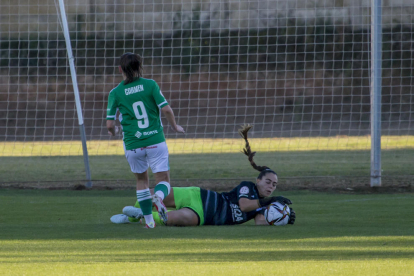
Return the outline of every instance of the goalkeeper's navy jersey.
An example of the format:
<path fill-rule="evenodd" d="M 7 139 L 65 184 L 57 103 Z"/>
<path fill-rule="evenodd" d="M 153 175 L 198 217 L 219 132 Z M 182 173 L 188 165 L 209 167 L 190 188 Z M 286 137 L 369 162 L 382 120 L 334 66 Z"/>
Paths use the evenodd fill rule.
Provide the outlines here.
<path fill-rule="evenodd" d="M 252 182 L 243 181 L 239 185 L 229 192 L 219 193 L 208 190 L 200 189 L 201 197 L 203 205 L 204 217 L 204 225 L 227 225 L 240 224 L 248 221 L 254 218 L 259 213 L 263 213 L 263 211 L 258 211 L 256 210 L 248 212 L 242 212 L 239 205 L 239 199 L 242 198 L 253 200 L 259 199 L 258 191 L 255 184 Z"/>

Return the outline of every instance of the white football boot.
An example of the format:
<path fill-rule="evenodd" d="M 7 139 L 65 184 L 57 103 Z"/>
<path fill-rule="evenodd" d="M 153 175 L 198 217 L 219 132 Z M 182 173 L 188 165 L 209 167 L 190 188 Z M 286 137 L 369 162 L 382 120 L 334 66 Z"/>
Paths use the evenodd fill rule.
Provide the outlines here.
<path fill-rule="evenodd" d="M 139 208 L 138 208 L 131 206 L 125 206 L 123 209 L 123 214 L 129 217 L 131 217 L 139 220 L 143 218 L 144 216 L 142 210 Z"/>
<path fill-rule="evenodd" d="M 151 222 L 153 223 L 146 224 L 145 228 L 151 228 L 149 229 L 154 228 L 155 228 L 155 222 Z"/>
<path fill-rule="evenodd" d="M 127 215 L 122 214 L 119 214 L 112 216 L 110 219 L 111 222 L 117 224 L 126 224 L 130 223 L 130 222 Z"/>
<path fill-rule="evenodd" d="M 157 194 L 154 194 L 152 197 L 152 201 L 156 208 L 158 212 L 159 216 L 162 220 L 165 226 L 166 225 L 167 225 L 168 218 L 167 209 L 162 200 Z"/>

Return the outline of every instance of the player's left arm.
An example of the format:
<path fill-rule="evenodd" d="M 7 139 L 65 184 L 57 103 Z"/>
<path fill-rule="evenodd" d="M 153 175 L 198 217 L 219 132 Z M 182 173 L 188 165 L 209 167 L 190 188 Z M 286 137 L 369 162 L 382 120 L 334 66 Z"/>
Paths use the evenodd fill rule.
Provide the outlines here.
<path fill-rule="evenodd" d="M 263 198 L 256 200 L 252 200 L 242 197 L 239 200 L 239 204 L 241 211 L 246 212 L 252 211 L 257 209 L 258 208 L 265 207 L 272 203 L 277 201 L 283 204 L 289 205 L 293 203 L 288 199 L 284 197 L 280 196 L 276 196 L 274 197 L 269 197 Z"/>
<path fill-rule="evenodd" d="M 249 199 L 254 197 L 255 184 L 251 182 L 245 181 L 243 181 L 238 185 L 237 190 L 237 197 L 240 209 L 243 212 L 247 212 L 255 210 L 259 208 L 260 207 L 258 203 L 257 199 Z"/>
<path fill-rule="evenodd" d="M 117 126 L 116 125 L 115 120 L 107 120 L 106 123 L 107 128 L 108 132 L 111 136 L 115 136 L 119 131 L 119 127 Z"/>
<path fill-rule="evenodd" d="M 290 200 L 284 197 L 280 196 L 270 197 L 255 199 L 249 199 L 254 197 L 253 191 L 256 184 L 250 182 L 244 181 L 240 183 L 237 189 L 237 196 L 240 209 L 243 212 L 249 212 L 257 209 L 263 207 L 265 207 L 273 202 L 277 201 L 283 204 L 293 204 Z"/>
<path fill-rule="evenodd" d="M 258 200 L 251 200 L 247 198 L 243 197 L 240 197 L 239 202 L 240 210 L 243 212 L 247 212 L 255 210 L 261 207 L 259 205 L 258 203 Z"/>
<path fill-rule="evenodd" d="M 117 109 L 117 104 L 115 94 L 116 93 L 112 90 L 109 94 L 108 99 L 107 114 L 106 121 L 106 127 L 107 125 L 108 134 L 115 136 L 118 131 L 118 127 L 115 124 L 116 115 Z"/>

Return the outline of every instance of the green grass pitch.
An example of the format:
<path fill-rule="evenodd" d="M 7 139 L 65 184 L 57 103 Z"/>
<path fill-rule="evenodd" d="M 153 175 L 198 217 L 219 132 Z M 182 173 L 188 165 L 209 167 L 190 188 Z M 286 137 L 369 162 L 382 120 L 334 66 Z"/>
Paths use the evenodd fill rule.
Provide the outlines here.
<path fill-rule="evenodd" d="M 370 151 L 351 151 L 347 152 L 325 151 L 309 151 L 302 154 L 298 152 L 258 152 L 255 158 L 257 164 L 269 166 L 277 171 L 280 179 L 287 177 L 320 176 L 370 176 Z M 79 156 L 65 156 L 43 157 L 0 157 L 0 182 L 51 181 L 58 181 L 81 180 L 85 178 L 83 158 Z M 247 159 L 242 153 L 214 154 L 170 154 L 171 181 L 178 179 L 203 179 L 210 180 L 228 178 L 235 178 L 254 179 L 256 173 L 251 167 Z M 90 161 L 92 180 L 105 180 L 109 183 L 118 179 L 134 181 L 134 177 L 124 156 L 120 155 L 110 156 L 91 156 Z M 382 152 L 382 176 L 413 175 L 414 150 L 410 149 L 404 150 L 390 150 Z M 22 174 L 22 165 L 25 169 Z"/>
<path fill-rule="evenodd" d="M 281 179 L 288 177 L 319 176 L 370 176 L 370 136 L 351 137 L 345 136 L 332 137 L 272 138 L 251 138 L 250 142 L 254 151 L 259 151 L 255 158 L 257 164 L 269 166 L 277 171 Z M 35 181 L 44 182 L 85 180 L 84 162 L 82 155 L 82 149 L 80 141 L 55 141 L 53 142 L 0 142 L 0 182 L 13 182 L 17 183 Z M 228 178 L 239 178 L 252 177 L 252 170 L 246 158 L 240 152 L 245 143 L 240 137 L 232 139 L 167 139 L 170 155 L 171 179 L 205 179 L 210 180 Z M 135 180 L 124 155 L 122 141 L 117 140 L 88 141 L 88 147 L 92 179 L 109 181 L 116 180 Z M 414 161 L 414 136 L 382 136 L 382 176 L 405 176 L 413 174 L 412 165 Z"/>
<path fill-rule="evenodd" d="M 414 194 L 358 194 L 331 194 L 302 191 L 284 192 L 284 196 L 291 198 L 297 214 L 297 221 L 294 226 L 274 227 L 258 227 L 251 224 L 237 226 L 173 228 L 161 227 L 149 230 L 138 224 L 116 225 L 110 223 L 109 216 L 121 212 L 123 206 L 134 204 L 134 191 L 110 191 L 16 190 L 0 189 L 0 275 L 295 275 L 414 275 Z"/>

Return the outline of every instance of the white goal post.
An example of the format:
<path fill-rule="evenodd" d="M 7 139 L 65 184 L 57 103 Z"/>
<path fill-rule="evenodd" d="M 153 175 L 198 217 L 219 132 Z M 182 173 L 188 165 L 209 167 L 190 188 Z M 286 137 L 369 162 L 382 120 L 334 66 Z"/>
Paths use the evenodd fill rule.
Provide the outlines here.
<path fill-rule="evenodd" d="M 79 128 L 81 136 L 82 148 L 83 153 L 85 170 L 86 174 L 86 187 L 91 189 L 92 185 L 91 176 L 89 163 L 89 159 L 86 141 L 86 137 L 84 124 L 81 104 L 80 99 L 76 72 L 74 63 L 74 59 L 72 50 L 70 37 L 64 2 L 63 0 L 59 0 L 59 9 L 61 17 L 61 23 L 65 39 L 66 46 L 67 50 L 71 76 L 74 93 L 75 99 L 76 109 L 78 118 Z"/>

